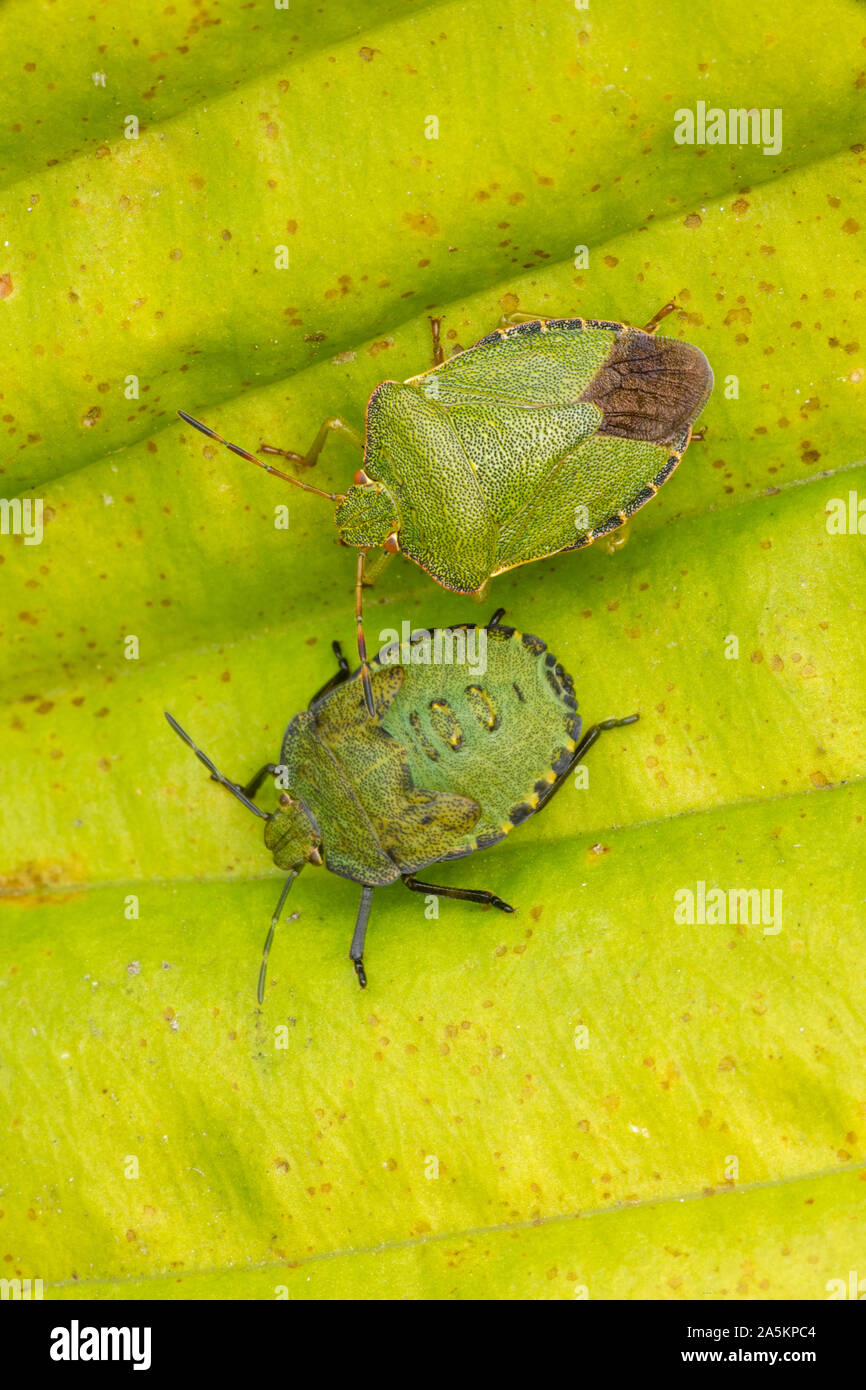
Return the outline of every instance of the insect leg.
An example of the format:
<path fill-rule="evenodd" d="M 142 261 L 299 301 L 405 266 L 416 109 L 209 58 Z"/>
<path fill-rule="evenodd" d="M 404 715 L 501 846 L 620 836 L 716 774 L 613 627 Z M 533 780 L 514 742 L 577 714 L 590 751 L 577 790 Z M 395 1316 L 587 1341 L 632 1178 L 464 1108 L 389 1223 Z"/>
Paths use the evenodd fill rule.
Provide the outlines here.
<path fill-rule="evenodd" d="M 620 719 L 609 719 L 587 729 L 580 740 L 566 768 L 539 801 L 536 811 L 542 810 L 567 781 L 570 774 L 580 763 L 590 749 L 600 737 L 602 733 L 637 722 L 641 716 L 637 713 Z"/>
<path fill-rule="evenodd" d="M 622 525 L 600 537 L 596 543 L 599 548 L 609 554 L 613 554 L 626 545 L 632 533 L 633 527 L 632 518 L 628 518 Z"/>
<path fill-rule="evenodd" d="M 226 440 L 201 422 L 196 420 L 184 412 L 177 411 L 182 419 L 207 436 L 222 444 L 228 449 L 248 461 L 252 462 L 266 471 L 287 481 L 303 490 L 326 498 L 332 501 L 342 501 L 344 495 L 329 493 L 279 470 L 268 464 L 264 463 L 253 454 Z"/>
<path fill-rule="evenodd" d="M 505 616 L 506 612 L 506 609 L 500 607 L 494 612 L 486 625 L 487 629 L 489 630 L 499 625 L 501 618 Z"/>
<path fill-rule="evenodd" d="M 260 1006 L 263 1002 L 263 998 L 268 958 L 277 925 L 281 915 L 284 904 L 296 876 L 296 872 L 291 872 L 283 886 L 276 908 L 272 917 L 265 943 L 260 970 L 257 991 L 257 999 Z"/>
<path fill-rule="evenodd" d="M 165 716 L 170 725 L 178 735 L 195 754 L 211 774 L 211 778 L 219 783 L 224 787 L 259 818 L 268 820 L 269 816 L 252 802 L 244 789 L 237 783 L 232 782 L 219 772 L 212 760 L 199 748 L 195 744 L 189 736 L 169 713 L 165 711 Z"/>
<path fill-rule="evenodd" d="M 477 603 L 485 602 L 489 596 L 490 584 L 489 577 L 480 588 L 471 594 L 472 601 Z"/>
<path fill-rule="evenodd" d="M 343 654 L 339 641 L 334 641 L 331 646 L 338 662 L 338 670 L 313 697 L 310 702 L 310 707 L 332 689 L 341 684 L 349 677 L 350 671 L 349 663 Z"/>
<path fill-rule="evenodd" d="M 442 316 L 438 317 L 428 316 L 431 327 L 433 354 L 433 366 L 436 367 L 445 363 L 445 355 L 443 346 L 440 340 L 440 331 L 442 320 Z"/>
<path fill-rule="evenodd" d="M 367 980 L 363 960 L 363 955 L 367 928 L 371 909 L 374 886 L 368 885 L 363 885 L 361 899 L 350 949 L 349 956 L 353 963 L 360 987 L 366 988 Z"/>
<path fill-rule="evenodd" d="M 361 664 L 361 675 L 364 697 L 370 717 L 375 717 L 375 708 L 373 700 L 365 637 L 363 629 L 363 592 L 364 562 L 367 552 L 364 548 L 359 551 L 356 582 L 356 624 L 358 653 Z"/>
<path fill-rule="evenodd" d="M 477 890 L 446 886 L 438 886 L 418 880 L 412 873 L 401 877 L 406 887 L 415 892 L 475 902 L 481 904 L 494 906 L 505 912 L 512 913 L 515 909 L 489 890 Z"/>
<path fill-rule="evenodd" d="M 602 733 L 616 728 L 630 725 L 639 720 L 640 715 L 636 713 L 632 715 L 618 719 L 608 719 L 590 727 L 583 735 L 573 755 L 572 765 L 576 766 L 598 739 Z"/>
<path fill-rule="evenodd" d="M 279 455 L 304 467 L 314 466 L 323 447 L 331 432 L 340 434 L 362 453 L 364 446 L 363 439 L 356 430 L 340 417 L 329 417 L 322 424 L 308 450 L 304 454 L 261 443 L 259 447 L 262 452 Z"/>
<path fill-rule="evenodd" d="M 374 558 L 365 564 L 364 581 L 365 587 L 373 587 L 381 576 L 389 561 L 393 558 L 393 554 L 383 549 L 378 551 Z"/>
<path fill-rule="evenodd" d="M 249 799 L 253 798 L 267 775 L 272 775 L 276 773 L 280 770 L 279 766 L 271 763 L 267 763 L 260 768 L 242 789 L 245 796 Z"/>
<path fill-rule="evenodd" d="M 673 301 L 669 301 L 655 314 L 645 326 L 643 331 L 650 334 L 655 332 L 660 322 L 671 313 L 680 307 Z"/>

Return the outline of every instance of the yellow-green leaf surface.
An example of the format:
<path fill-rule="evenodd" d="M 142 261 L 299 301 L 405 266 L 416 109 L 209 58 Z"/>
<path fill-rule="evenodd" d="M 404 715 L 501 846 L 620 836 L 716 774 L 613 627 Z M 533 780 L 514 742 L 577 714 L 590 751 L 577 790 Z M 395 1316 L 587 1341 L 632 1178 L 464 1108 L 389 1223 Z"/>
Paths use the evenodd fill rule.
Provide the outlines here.
<path fill-rule="evenodd" d="M 42 544 L 0 535 L 0 872 L 2 951 L 0 1246 L 4 1276 L 42 1278 L 54 1298 L 821 1298 L 861 1260 L 866 1227 L 863 978 L 866 667 L 864 402 L 863 8 L 848 0 L 767 15 L 741 3 L 693 13 L 678 6 L 444 3 L 323 3 L 149 6 L 11 1 L 0 13 L 6 112 L 0 136 L 3 496 L 44 500 Z M 332 639 L 352 644 L 353 555 L 337 546 L 329 504 L 290 490 L 176 421 L 184 408 L 242 445 L 305 448 L 327 414 L 361 425 L 370 389 L 430 362 L 429 314 L 441 314 L 447 350 L 468 346 L 512 309 L 644 322 L 670 298 L 679 305 L 662 330 L 700 345 L 716 373 L 705 432 L 614 557 L 591 548 L 495 580 L 489 602 L 543 638 L 573 675 L 586 721 L 640 710 L 640 723 L 603 736 L 578 779 L 499 847 L 436 871 L 442 882 L 492 888 L 519 908 L 511 917 L 442 899 L 437 920 L 398 885 L 375 895 L 362 994 L 347 959 L 358 888 L 312 867 L 295 884 L 273 951 L 264 1007 L 254 1003 L 260 948 L 280 883 L 253 818 L 215 786 L 161 718 L 167 707 L 232 778 L 277 757 L 283 726 L 333 672 Z M 487 617 L 398 558 L 366 597 L 367 642 L 395 627 Z M 675 111 L 697 104 L 781 112 L 782 147 L 675 144 Z M 683 890 L 765 890 L 768 915 L 756 924 L 683 921 Z M 348 443 L 333 439 L 316 467 L 317 484 L 338 491 L 359 465 Z M 840 503 L 856 525 L 833 529 Z"/>

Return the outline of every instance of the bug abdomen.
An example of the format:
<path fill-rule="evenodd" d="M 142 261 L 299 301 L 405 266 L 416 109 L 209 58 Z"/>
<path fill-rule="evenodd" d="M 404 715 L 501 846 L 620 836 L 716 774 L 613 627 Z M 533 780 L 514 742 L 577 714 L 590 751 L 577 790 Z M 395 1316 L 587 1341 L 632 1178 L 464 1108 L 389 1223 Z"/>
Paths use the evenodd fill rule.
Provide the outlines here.
<path fill-rule="evenodd" d="M 482 812 L 472 831 L 471 842 L 506 832 L 515 821 L 511 813 L 521 805 L 531 810 L 554 778 L 553 767 L 574 749 L 580 723 L 569 677 L 540 641 L 505 628 L 470 628 L 430 634 L 431 646 L 437 638 L 475 635 L 476 649 L 461 662 L 444 660 L 444 642 L 438 664 L 415 663 L 414 656 L 424 654 L 417 645 L 411 663 L 405 662 L 404 684 L 382 722 L 387 731 L 405 747 L 414 785 L 474 797 Z M 478 650 L 482 639 L 487 651 Z"/>

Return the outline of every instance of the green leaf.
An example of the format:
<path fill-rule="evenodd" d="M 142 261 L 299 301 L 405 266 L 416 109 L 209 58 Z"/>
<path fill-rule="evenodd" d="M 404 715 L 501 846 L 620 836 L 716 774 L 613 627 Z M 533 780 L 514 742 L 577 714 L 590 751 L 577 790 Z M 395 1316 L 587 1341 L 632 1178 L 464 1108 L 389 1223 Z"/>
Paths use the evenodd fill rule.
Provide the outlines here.
<path fill-rule="evenodd" d="M 167 13 L 131 3 L 117 28 L 70 0 L 63 21 L 14 0 L 0 16 L 11 121 L 3 133 L 4 494 L 45 499 L 43 542 L 0 535 L 2 733 L 3 1151 L 0 1244 L 6 1277 L 43 1278 L 52 1297 L 447 1298 L 821 1298 L 858 1263 L 864 1237 L 863 946 L 864 537 L 828 529 L 828 508 L 866 497 L 862 276 L 861 11 L 846 0 L 768 18 L 744 6 L 690 20 L 677 7 L 445 4 L 369 4 L 362 34 L 351 4 L 240 7 L 219 29 L 181 0 Z M 184 408 L 243 446 L 306 447 L 328 414 L 362 425 L 366 397 L 380 379 L 412 376 L 430 362 L 429 314 L 442 314 L 447 348 L 467 347 L 512 309 L 646 322 L 672 296 L 680 307 L 662 329 L 700 345 L 717 376 L 705 431 L 615 557 L 592 550 L 515 570 L 495 581 L 490 601 L 547 642 L 574 677 L 585 721 L 640 711 L 640 723 L 603 736 L 577 781 L 494 851 L 441 868 L 442 882 L 492 888 L 519 907 L 512 918 L 443 899 L 437 920 L 399 886 L 376 895 L 368 942 L 369 990 L 358 991 L 347 957 L 358 888 L 323 871 L 301 875 L 274 945 L 264 1008 L 254 1002 L 261 943 L 281 884 L 252 817 L 216 787 L 161 717 L 168 708 L 233 779 L 276 757 L 283 727 L 333 671 L 331 640 L 353 643 L 353 556 L 337 545 L 329 504 L 294 492 L 176 421 Z M 368 643 L 389 628 L 487 617 L 398 559 L 366 598 Z M 784 147 L 675 145 L 674 112 L 697 103 L 783 111 Z M 687 922 L 686 903 L 713 888 L 766 892 L 760 924 Z M 347 442 L 332 440 L 313 476 L 328 491 L 344 487 L 358 463 Z M 290 530 L 274 528 L 274 507 L 288 504 Z"/>

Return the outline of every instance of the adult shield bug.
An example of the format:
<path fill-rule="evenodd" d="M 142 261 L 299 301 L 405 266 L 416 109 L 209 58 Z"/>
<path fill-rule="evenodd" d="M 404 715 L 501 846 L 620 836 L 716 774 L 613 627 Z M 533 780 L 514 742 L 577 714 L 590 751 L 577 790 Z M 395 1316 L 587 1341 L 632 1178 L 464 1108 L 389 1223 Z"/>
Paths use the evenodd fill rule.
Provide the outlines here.
<path fill-rule="evenodd" d="M 266 764 L 244 785 L 228 780 L 167 712 L 166 719 L 219 783 L 265 823 L 264 838 L 277 866 L 288 873 L 266 938 L 258 985 L 258 1001 L 262 1003 L 268 953 L 291 884 L 307 863 L 318 864 L 363 886 L 350 954 L 360 985 L 365 987 L 364 942 L 374 889 L 401 880 L 412 891 L 488 904 L 510 913 L 515 909 L 489 890 L 442 886 L 419 880 L 417 874 L 432 864 L 463 857 L 501 842 L 511 829 L 545 806 L 603 732 L 635 722 L 639 715 L 607 720 L 582 731 L 572 680 L 541 640 L 502 624 L 500 608 L 483 628 L 469 624 L 414 633 L 412 643 L 384 648 L 369 665 L 375 716 L 367 713 L 360 670 L 352 673 L 336 642 L 339 671 L 288 726 L 283 739 L 280 765 Z M 253 799 L 268 774 L 278 774 L 283 787 L 277 810 L 266 814 Z"/>
<path fill-rule="evenodd" d="M 680 461 L 713 386 L 712 372 L 702 351 L 680 340 L 653 336 L 659 321 L 677 306 L 668 303 L 643 330 L 615 321 L 509 315 L 492 334 L 446 360 L 439 336 L 440 319 L 433 319 L 433 368 L 403 382 L 388 380 L 378 384 L 368 401 L 364 439 L 339 416 L 326 419 L 305 455 L 264 444 L 260 450 L 313 466 L 331 432 L 341 433 L 363 451 L 363 465 L 347 493 L 327 493 L 266 463 L 181 411 L 181 418 L 236 453 L 292 483 L 336 502 L 335 519 L 341 541 L 360 550 L 356 575 L 356 618 L 359 656 L 368 711 L 374 712 L 362 623 L 363 564 L 369 549 L 382 547 L 386 555 L 403 552 L 448 590 L 479 595 L 490 578 L 533 560 L 584 547 L 620 528 L 656 493 Z"/>

